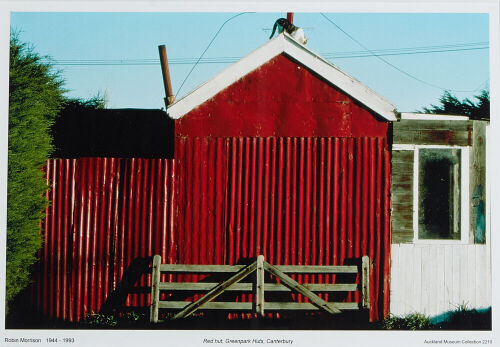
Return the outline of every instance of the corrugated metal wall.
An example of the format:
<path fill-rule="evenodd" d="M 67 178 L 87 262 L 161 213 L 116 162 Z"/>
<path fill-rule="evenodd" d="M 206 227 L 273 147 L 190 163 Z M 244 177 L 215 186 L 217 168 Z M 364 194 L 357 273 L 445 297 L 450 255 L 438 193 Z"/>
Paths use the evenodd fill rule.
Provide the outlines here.
<path fill-rule="evenodd" d="M 34 286 L 34 298 L 39 310 L 48 316 L 70 321 L 79 321 L 88 313 L 99 311 L 105 303 L 124 302 L 129 306 L 143 306 L 148 304 L 146 295 L 137 294 L 127 295 L 131 285 L 138 280 L 138 286 L 150 286 L 141 271 L 148 267 L 149 261 L 144 259 L 160 253 L 164 259 L 173 259 L 173 216 L 172 209 L 175 204 L 173 190 L 175 181 L 173 160 L 154 159 L 83 158 L 79 159 L 54 159 L 47 162 L 47 182 L 52 188 L 48 195 L 52 205 L 47 209 L 44 225 L 44 242 L 37 271 L 37 280 Z"/>
<path fill-rule="evenodd" d="M 177 242 L 179 246 L 179 263 L 230 264 L 261 254 L 272 264 L 336 265 L 355 261 L 365 254 L 369 255 L 373 265 L 370 274 L 371 303 L 370 318 L 375 321 L 388 313 L 389 305 L 390 240 L 389 209 L 390 157 L 384 137 L 344 138 L 263 138 L 249 137 L 227 138 L 192 138 L 180 137 L 176 144 L 176 156 L 178 160 L 179 218 Z M 319 282 L 328 280 L 320 276 L 303 280 Z"/>
<path fill-rule="evenodd" d="M 385 137 L 343 138 L 241 138 L 180 138 L 176 145 L 176 159 L 131 159 L 93 158 L 49 160 L 47 164 L 47 181 L 53 189 L 47 194 L 52 203 L 48 209 L 44 225 L 44 244 L 34 293 L 38 307 L 44 314 L 70 321 L 79 321 L 88 313 L 122 304 L 132 307 L 149 305 L 149 278 L 146 274 L 152 254 L 160 254 L 168 263 L 231 264 L 262 253 L 271 264 L 310 264 L 315 265 L 346 264 L 368 254 L 372 262 L 370 274 L 371 320 L 379 319 L 389 311 L 390 232 L 389 209 L 390 158 Z M 306 279 L 317 282 L 335 279 L 319 277 Z"/>

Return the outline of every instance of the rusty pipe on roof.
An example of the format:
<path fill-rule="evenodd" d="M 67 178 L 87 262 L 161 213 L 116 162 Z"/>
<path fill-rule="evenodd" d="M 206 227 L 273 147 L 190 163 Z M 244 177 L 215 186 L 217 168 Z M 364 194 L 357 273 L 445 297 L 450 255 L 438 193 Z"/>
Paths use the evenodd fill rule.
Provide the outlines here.
<path fill-rule="evenodd" d="M 175 97 L 173 93 L 170 76 L 168 64 L 167 54 L 165 45 L 159 45 L 158 47 L 159 51 L 162 73 L 165 92 L 166 97 L 164 99 L 166 107 L 170 105 L 175 101 Z"/>
<path fill-rule="evenodd" d="M 287 12 L 287 19 L 292 25 L 293 23 L 293 19 L 294 13 L 292 12 Z"/>

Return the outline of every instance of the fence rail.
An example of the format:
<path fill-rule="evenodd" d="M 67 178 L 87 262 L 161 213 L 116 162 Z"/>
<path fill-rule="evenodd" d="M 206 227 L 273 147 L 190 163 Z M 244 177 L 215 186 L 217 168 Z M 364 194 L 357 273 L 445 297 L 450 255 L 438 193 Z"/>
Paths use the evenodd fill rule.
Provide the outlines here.
<path fill-rule="evenodd" d="M 258 256 L 256 261 L 248 265 L 203 265 L 181 264 L 161 264 L 161 258 L 158 254 L 153 257 L 150 317 L 151 322 L 159 322 L 159 309 L 181 310 L 174 315 L 173 319 L 185 318 L 200 309 L 207 310 L 254 311 L 259 316 L 263 316 L 265 310 L 273 311 L 286 310 L 321 310 L 331 314 L 336 314 L 344 310 L 354 310 L 369 309 L 369 257 L 363 255 L 360 266 L 352 265 L 335 266 L 293 265 L 272 265 L 265 261 L 262 255 Z M 358 283 L 299 283 L 286 274 L 318 274 L 322 275 L 339 274 L 359 274 L 360 279 Z M 214 274 L 221 273 L 232 274 L 229 278 L 221 282 L 160 282 L 161 272 L 183 274 Z M 351 292 L 360 290 L 361 296 L 360 302 L 327 302 L 313 292 Z M 292 292 L 300 294 L 308 298 L 309 302 L 271 302 L 265 301 L 265 292 Z M 160 300 L 160 291 L 166 291 L 171 293 L 180 292 L 194 292 L 207 291 L 205 295 L 195 301 Z M 224 292 L 254 292 L 254 302 L 220 302 L 212 301 Z M 265 283 L 265 271 L 278 279 L 280 283 Z M 252 283 L 243 283 L 239 282 L 255 272 L 255 277 Z"/>

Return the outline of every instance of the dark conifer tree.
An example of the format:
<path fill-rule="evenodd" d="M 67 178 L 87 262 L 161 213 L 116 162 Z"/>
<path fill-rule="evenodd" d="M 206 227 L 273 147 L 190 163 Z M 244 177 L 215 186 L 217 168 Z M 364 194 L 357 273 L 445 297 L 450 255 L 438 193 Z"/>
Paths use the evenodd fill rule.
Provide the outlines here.
<path fill-rule="evenodd" d="M 470 119 L 481 120 L 489 120 L 490 116 L 490 100 L 489 91 L 483 89 L 479 94 L 474 97 L 477 101 L 472 101 L 468 98 L 461 100 L 447 91 L 441 96 L 439 105 L 433 105 L 423 108 L 423 112 L 427 113 L 446 114 L 465 115 L 470 117 Z"/>
<path fill-rule="evenodd" d="M 58 73 L 54 72 L 51 65 L 43 62 L 40 56 L 25 44 L 20 42 L 15 34 L 10 38 L 9 106 L 8 151 L 7 224 L 6 305 L 30 283 L 30 269 L 37 258 L 37 252 L 42 245 L 41 230 L 41 222 L 48 203 L 45 194 L 48 188 L 44 178 L 43 168 L 50 155 L 52 148 L 50 129 L 62 105 L 64 89 L 62 87 L 63 82 Z"/>

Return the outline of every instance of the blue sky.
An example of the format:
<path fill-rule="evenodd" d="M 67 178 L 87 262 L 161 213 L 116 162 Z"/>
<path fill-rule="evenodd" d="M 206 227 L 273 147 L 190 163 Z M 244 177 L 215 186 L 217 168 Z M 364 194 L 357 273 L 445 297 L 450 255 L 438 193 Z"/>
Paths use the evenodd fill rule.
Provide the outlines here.
<path fill-rule="evenodd" d="M 110 108 L 162 108 L 164 93 L 159 63 L 153 63 L 158 57 L 158 45 L 166 43 L 174 92 L 177 93 L 193 64 L 175 64 L 179 59 L 188 58 L 195 61 L 207 46 L 224 21 L 237 13 L 158 13 L 11 12 L 11 30 L 20 32 L 21 40 L 30 43 L 39 54 L 51 56 L 54 61 L 82 60 L 87 63 L 92 60 L 119 61 L 116 65 L 82 65 L 74 66 L 56 65 L 65 81 L 70 96 L 87 98 L 100 93 L 105 94 Z M 386 55 L 382 58 L 425 83 L 413 79 L 374 57 L 352 57 L 369 53 L 317 12 L 313 13 L 295 12 L 294 24 L 304 28 L 309 40 L 307 46 L 320 54 L 338 56 L 330 61 L 383 96 L 397 106 L 399 111 L 415 111 L 432 103 L 437 103 L 445 88 L 461 98 L 477 95 L 480 89 L 489 86 L 489 34 L 488 13 L 324 13 L 336 24 L 371 51 L 394 49 L 397 54 L 408 48 L 420 51 L 454 49 L 450 45 L 463 50 L 417 54 Z M 248 13 L 234 18 L 225 25 L 203 57 L 213 58 L 217 61 L 244 56 L 268 41 L 271 26 L 277 18 L 286 16 L 285 12 L 269 13 Z M 178 94 L 182 96 L 229 65 L 225 63 L 198 64 Z M 136 59 L 147 60 L 148 65 L 122 65 Z M 344 53 L 351 58 L 341 58 Z"/>

